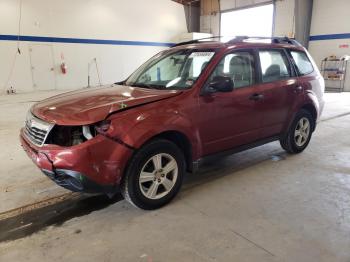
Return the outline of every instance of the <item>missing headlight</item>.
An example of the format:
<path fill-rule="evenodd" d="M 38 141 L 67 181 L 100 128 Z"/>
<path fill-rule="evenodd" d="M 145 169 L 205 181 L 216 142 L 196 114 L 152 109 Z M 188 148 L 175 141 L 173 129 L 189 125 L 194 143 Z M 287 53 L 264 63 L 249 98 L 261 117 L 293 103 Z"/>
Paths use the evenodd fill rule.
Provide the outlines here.
<path fill-rule="evenodd" d="M 55 125 L 53 129 L 51 131 L 47 139 L 46 143 L 49 144 L 53 144 L 67 147 L 77 145 L 82 143 L 96 136 L 96 132 L 93 126 L 63 126 Z"/>

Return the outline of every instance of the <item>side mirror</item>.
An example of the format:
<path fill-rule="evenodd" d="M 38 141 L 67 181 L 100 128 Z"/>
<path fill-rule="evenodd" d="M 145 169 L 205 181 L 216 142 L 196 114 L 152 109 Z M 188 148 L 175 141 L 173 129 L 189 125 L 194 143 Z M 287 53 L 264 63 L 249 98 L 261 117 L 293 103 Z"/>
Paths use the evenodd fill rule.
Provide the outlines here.
<path fill-rule="evenodd" d="M 215 76 L 211 82 L 209 84 L 208 88 L 207 88 L 209 93 L 220 92 L 229 92 L 233 91 L 234 85 L 234 84 L 231 78 L 226 76 Z"/>

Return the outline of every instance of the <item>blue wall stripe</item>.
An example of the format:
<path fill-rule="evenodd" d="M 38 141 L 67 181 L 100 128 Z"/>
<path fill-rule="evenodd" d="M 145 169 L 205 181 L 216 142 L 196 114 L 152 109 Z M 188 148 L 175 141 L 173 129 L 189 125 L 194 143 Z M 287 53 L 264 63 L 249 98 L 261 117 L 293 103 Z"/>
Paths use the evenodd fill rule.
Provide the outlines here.
<path fill-rule="evenodd" d="M 138 41 L 116 40 L 105 40 L 95 39 L 73 38 L 53 37 L 31 36 L 20 36 L 19 39 L 21 41 L 38 42 L 61 43 L 67 43 L 90 44 L 115 45 L 138 46 L 150 46 L 171 47 L 176 43 L 162 42 L 156 42 Z M 350 39 L 350 33 L 344 33 L 342 34 L 338 34 L 316 35 L 310 36 L 310 41 L 332 40 L 341 39 Z M 7 41 L 17 41 L 19 36 L 15 35 L 0 35 L 0 40 Z"/>
<path fill-rule="evenodd" d="M 93 39 L 73 38 L 53 37 L 31 36 L 20 36 L 19 39 L 21 41 L 39 42 L 60 43 L 68 43 L 91 44 L 114 45 L 138 46 L 153 46 L 170 47 L 174 45 L 174 43 L 158 42 L 135 41 L 117 40 L 105 40 Z M 15 35 L 0 35 L 0 40 L 11 41 L 17 41 L 19 36 Z"/>
<path fill-rule="evenodd" d="M 344 33 L 342 34 L 332 34 L 322 35 L 318 35 L 310 36 L 310 41 L 314 41 L 327 40 L 346 39 L 350 39 L 350 33 Z"/>

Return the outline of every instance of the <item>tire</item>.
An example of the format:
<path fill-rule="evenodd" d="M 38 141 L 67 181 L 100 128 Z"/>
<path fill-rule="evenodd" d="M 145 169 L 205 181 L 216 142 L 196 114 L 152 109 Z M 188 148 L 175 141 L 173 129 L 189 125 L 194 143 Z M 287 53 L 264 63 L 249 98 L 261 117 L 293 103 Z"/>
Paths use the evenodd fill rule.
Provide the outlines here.
<path fill-rule="evenodd" d="M 121 186 L 121 192 L 125 199 L 136 207 L 147 210 L 157 209 L 167 204 L 176 196 L 180 189 L 185 172 L 185 161 L 183 153 L 174 143 L 164 139 L 156 139 L 146 144 L 140 148 L 132 158 L 124 176 Z"/>
<path fill-rule="evenodd" d="M 314 131 L 315 124 L 315 120 L 310 112 L 306 110 L 302 109 L 296 115 L 286 135 L 282 138 L 280 140 L 281 147 L 289 153 L 294 154 L 301 153 L 308 145 L 312 136 L 312 132 Z M 306 126 L 308 122 L 308 130 L 303 128 L 302 121 Z M 303 130 L 302 132 L 299 130 Z"/>

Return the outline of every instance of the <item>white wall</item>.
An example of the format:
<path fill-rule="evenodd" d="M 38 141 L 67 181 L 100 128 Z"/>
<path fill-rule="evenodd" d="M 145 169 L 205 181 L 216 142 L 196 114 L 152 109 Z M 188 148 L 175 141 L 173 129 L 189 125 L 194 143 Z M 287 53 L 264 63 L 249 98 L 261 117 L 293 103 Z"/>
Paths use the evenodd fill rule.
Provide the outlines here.
<path fill-rule="evenodd" d="M 276 1 L 275 14 L 275 22 L 274 35 L 277 36 L 283 36 L 294 37 L 295 27 L 294 18 L 295 0 L 278 0 L 280 1 Z"/>
<path fill-rule="evenodd" d="M 59 1 L 51 0 L 23 0 L 22 12 L 21 35 L 115 40 L 159 42 L 163 43 L 176 42 L 178 36 L 182 33 L 187 32 L 184 10 L 183 6 L 169 0 L 130 0 L 126 1 L 118 0 L 63 0 Z M 59 43 L 50 43 L 54 57 L 55 87 L 58 89 L 79 88 L 87 85 L 87 66 L 89 61 L 96 57 L 99 65 L 103 84 L 111 83 L 124 79 L 145 60 L 166 47 L 107 45 Z M 29 49 L 31 45 L 41 43 L 20 42 L 21 55 L 17 56 L 14 72 L 9 84 L 15 87 L 19 91 L 30 91 L 34 90 L 31 70 Z M 19 6 L 19 0 L 0 0 L 0 35 L 16 35 L 18 30 Z M 6 83 L 16 51 L 16 41 L 0 41 L 0 92 Z M 60 73 L 59 66 L 61 62 L 61 54 L 63 54 L 68 68 L 68 73 L 64 75 Z M 96 70 L 92 70 L 92 84 L 97 84 Z"/>
<path fill-rule="evenodd" d="M 220 13 L 217 13 L 213 15 L 204 15 L 200 16 L 200 32 L 205 33 L 211 34 L 215 36 L 219 36 L 220 34 Z"/>
<path fill-rule="evenodd" d="M 350 33 L 350 15 L 349 17 L 350 4 L 350 0 L 334 0 L 331 4 L 329 0 L 314 0 L 311 28 L 311 36 Z M 339 57 L 346 54 L 350 55 L 350 48 L 340 48 L 340 45 L 346 44 L 350 45 L 350 39 L 337 39 L 335 40 L 310 41 L 309 50 L 317 64 L 320 65 L 322 59 L 331 55 L 335 55 Z M 346 83 L 346 91 L 350 91 L 350 69 L 348 66 L 348 75 Z"/>

